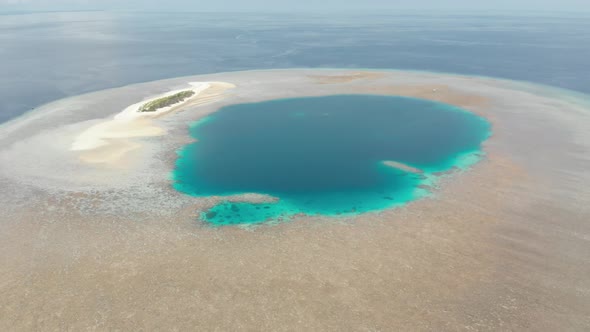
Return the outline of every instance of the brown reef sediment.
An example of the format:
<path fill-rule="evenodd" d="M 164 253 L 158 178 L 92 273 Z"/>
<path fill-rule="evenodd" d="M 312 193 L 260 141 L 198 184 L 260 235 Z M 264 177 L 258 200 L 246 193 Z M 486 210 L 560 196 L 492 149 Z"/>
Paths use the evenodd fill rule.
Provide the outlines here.
<path fill-rule="evenodd" d="M 356 76 L 359 70 L 280 70 L 209 75 L 141 84 L 49 104 L 42 112 L 0 129 L 0 265 L 0 330 L 236 330 L 529 330 L 533 331 L 582 330 L 590 329 L 590 261 L 589 188 L 590 121 L 586 107 L 547 94 L 542 86 L 520 90 L 505 81 L 426 73 L 383 72 L 379 77 L 347 80 L 341 77 Z M 226 198 L 213 197 L 198 199 L 179 194 L 171 188 L 168 173 L 174 166 L 177 149 L 189 141 L 188 124 L 228 104 L 298 96 L 315 96 L 350 93 L 369 93 L 408 96 L 436 100 L 463 107 L 493 121 L 495 134 L 484 145 L 487 157 L 468 171 L 443 178 L 433 197 L 413 202 L 403 208 L 337 219 L 318 216 L 299 216 L 293 222 L 251 228 L 212 228 L 198 222 L 198 213 Z M 68 143 L 92 124 L 81 120 L 100 120 L 143 98 L 189 81 L 227 81 L 237 85 L 230 96 L 155 120 L 169 135 L 141 141 L 145 149 L 134 156 L 129 170 L 84 165 L 68 149 Z M 346 84 L 320 84 L 309 76 L 336 76 Z M 233 200 L 264 201 L 269 197 L 252 195 Z"/>

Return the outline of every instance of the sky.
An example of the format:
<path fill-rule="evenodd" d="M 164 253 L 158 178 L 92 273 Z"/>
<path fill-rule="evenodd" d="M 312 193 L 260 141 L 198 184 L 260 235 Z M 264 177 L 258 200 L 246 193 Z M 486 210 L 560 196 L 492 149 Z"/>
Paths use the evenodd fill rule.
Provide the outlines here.
<path fill-rule="evenodd" d="M 171 11 L 315 11 L 352 10 L 466 10 L 537 11 L 590 11 L 590 0 L 490 0 L 486 1 L 472 0 L 213 0 L 80 0 L 0 0 L 0 11 L 21 10 L 123 10 L 158 11 L 162 10 Z"/>

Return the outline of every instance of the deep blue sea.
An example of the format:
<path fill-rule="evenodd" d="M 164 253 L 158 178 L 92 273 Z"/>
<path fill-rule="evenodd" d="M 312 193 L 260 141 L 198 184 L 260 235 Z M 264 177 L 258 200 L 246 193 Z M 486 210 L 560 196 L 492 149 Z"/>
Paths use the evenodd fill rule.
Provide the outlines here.
<path fill-rule="evenodd" d="M 441 173 L 477 160 L 482 143 L 490 134 L 490 125 L 486 120 L 454 106 L 418 99 L 402 97 L 366 95 L 336 95 L 332 96 L 273 100 L 264 102 L 228 106 L 201 120 L 191 127 L 191 135 L 197 140 L 180 151 L 174 172 L 175 188 L 193 196 L 227 196 L 246 193 L 266 194 L 280 200 L 271 204 L 261 204 L 225 202 L 204 213 L 201 218 L 217 225 L 260 223 L 269 220 L 287 220 L 298 214 L 335 216 L 359 214 L 399 206 L 428 194 L 428 187 Z M 386 165 L 386 161 L 394 161 L 421 170 L 412 172 Z"/>
<path fill-rule="evenodd" d="M 590 93 L 590 14 L 541 13 L 528 15 L 475 13 L 454 14 L 378 13 L 286 14 L 274 13 L 262 14 L 79 12 L 0 14 L 0 123 L 47 102 L 76 94 L 140 82 L 196 74 L 251 69 L 306 67 L 344 67 L 411 69 L 489 76 L 528 81 Z"/>

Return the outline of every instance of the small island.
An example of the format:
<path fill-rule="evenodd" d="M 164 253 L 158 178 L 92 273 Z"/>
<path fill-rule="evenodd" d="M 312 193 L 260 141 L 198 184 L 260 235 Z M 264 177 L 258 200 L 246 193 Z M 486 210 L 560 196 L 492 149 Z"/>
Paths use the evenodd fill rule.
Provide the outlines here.
<path fill-rule="evenodd" d="M 175 94 L 157 99 L 147 103 L 142 106 L 138 109 L 138 112 L 154 112 L 160 109 L 182 102 L 196 94 L 193 90 L 187 90 Z"/>

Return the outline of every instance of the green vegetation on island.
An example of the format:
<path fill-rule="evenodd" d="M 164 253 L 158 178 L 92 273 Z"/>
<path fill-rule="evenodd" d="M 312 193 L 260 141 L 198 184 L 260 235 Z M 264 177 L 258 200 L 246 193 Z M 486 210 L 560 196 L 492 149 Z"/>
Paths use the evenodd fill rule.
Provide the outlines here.
<path fill-rule="evenodd" d="M 188 91 L 183 91 L 170 96 L 164 97 L 147 103 L 140 107 L 138 111 L 141 112 L 154 112 L 162 108 L 167 107 L 172 105 L 183 101 L 195 95 L 195 92 L 191 90 L 186 90 Z"/>

